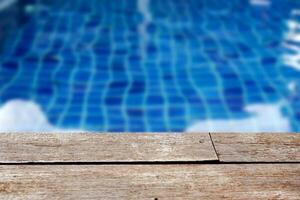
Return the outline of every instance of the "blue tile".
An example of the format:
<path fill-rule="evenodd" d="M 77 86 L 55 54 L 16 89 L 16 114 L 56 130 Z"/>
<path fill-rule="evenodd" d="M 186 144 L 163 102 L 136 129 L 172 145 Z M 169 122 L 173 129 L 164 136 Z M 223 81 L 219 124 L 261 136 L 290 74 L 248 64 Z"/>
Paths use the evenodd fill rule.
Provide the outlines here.
<path fill-rule="evenodd" d="M 54 126 L 95 131 L 183 131 L 193 122 L 199 120 L 228 120 L 245 119 L 250 116 L 245 107 L 253 105 L 275 105 L 279 102 L 286 102 L 289 112 L 285 112 L 284 117 L 289 121 L 292 131 L 300 131 L 298 87 L 300 79 L 300 72 L 297 63 L 287 62 L 287 58 L 297 57 L 298 52 L 294 50 L 300 46 L 296 39 L 287 37 L 291 31 L 298 34 L 299 30 L 290 30 L 285 21 L 299 21 L 299 17 L 291 14 L 292 10 L 300 9 L 300 3 L 296 1 L 283 2 L 275 0 L 270 7 L 257 6 L 241 1 L 232 1 L 218 0 L 206 1 L 188 0 L 184 1 L 168 0 L 163 1 L 153 0 L 149 3 L 150 20 L 139 11 L 135 0 L 120 0 L 119 4 L 109 1 L 91 3 L 83 0 L 77 2 L 52 0 L 39 2 L 42 9 L 27 15 L 4 39 L 0 35 L 0 96 L 1 104 L 18 98 L 37 102 L 46 113 L 49 120 Z"/>

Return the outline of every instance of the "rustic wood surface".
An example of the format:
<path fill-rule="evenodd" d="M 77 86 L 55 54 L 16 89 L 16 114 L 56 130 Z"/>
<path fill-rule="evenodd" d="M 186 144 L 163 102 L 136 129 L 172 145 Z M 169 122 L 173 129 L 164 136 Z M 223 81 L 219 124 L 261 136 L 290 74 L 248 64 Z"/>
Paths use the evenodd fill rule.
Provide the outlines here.
<path fill-rule="evenodd" d="M 221 162 L 300 162 L 300 134 L 265 134 L 267 133 L 256 134 L 218 133 L 211 133 L 211 137 L 213 141 L 218 157 Z"/>
<path fill-rule="evenodd" d="M 73 134 L 0 134 L 0 163 L 16 163 L 39 162 L 119 162 L 117 161 L 127 162 L 146 161 L 144 162 L 161 161 L 208 161 L 217 160 L 217 158 L 208 133 L 196 134 L 83 134 L 75 133 Z"/>
<path fill-rule="evenodd" d="M 254 200 L 263 199 L 295 199 L 299 200 L 300 194 L 300 164 L 260 164 L 254 165 L 244 164 L 240 165 L 234 164 L 215 165 L 205 164 L 198 164 L 196 165 L 49 165 L 20 165 L 0 166 L 0 199 L 28 199 L 32 200 L 37 199 L 150 199 L 154 200 L 169 199 L 248 199 Z"/>
<path fill-rule="evenodd" d="M 0 177 L 0 199 L 119 199 L 215 199 L 300 199 L 300 136 L 295 134 L 223 134 L 219 133 L 183 134 L 83 134 L 0 134 Z M 187 163 L 186 161 L 199 161 Z M 263 164 L 262 162 L 273 162 Z M 204 163 L 200 161 L 210 161 Z"/>

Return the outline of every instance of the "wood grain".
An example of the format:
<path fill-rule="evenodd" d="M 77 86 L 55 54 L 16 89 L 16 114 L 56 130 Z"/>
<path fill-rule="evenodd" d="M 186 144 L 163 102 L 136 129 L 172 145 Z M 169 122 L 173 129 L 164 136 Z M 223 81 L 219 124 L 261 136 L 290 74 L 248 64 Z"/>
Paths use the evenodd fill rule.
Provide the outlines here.
<path fill-rule="evenodd" d="M 300 195 L 300 164 L 265 164 L 249 165 L 245 164 L 239 165 L 234 164 L 216 165 L 201 164 L 197 165 L 50 165 L 14 165 L 0 166 L 0 199 L 28 199 L 32 200 L 37 199 L 153 199 L 202 199 L 264 199 L 299 199 Z"/>
<path fill-rule="evenodd" d="M 232 133 L 212 133 L 211 135 L 216 151 L 221 162 L 300 162 L 300 134 L 272 134 L 268 133 L 254 134 L 248 134 L 240 133 L 242 134 Z"/>
<path fill-rule="evenodd" d="M 47 163 L 56 162 L 132 162 L 142 161 L 149 162 L 160 161 L 164 162 L 173 161 L 202 161 L 217 160 L 217 158 L 208 133 L 196 134 L 83 134 L 75 133 L 73 134 L 0 134 L 0 163 L 18 163 L 43 162 Z"/>

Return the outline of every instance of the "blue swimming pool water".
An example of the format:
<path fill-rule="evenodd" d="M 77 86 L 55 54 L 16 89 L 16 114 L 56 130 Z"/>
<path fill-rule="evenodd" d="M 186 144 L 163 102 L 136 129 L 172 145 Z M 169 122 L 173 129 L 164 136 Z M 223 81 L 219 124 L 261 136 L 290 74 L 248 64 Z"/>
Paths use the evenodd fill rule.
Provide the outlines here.
<path fill-rule="evenodd" d="M 151 131 L 300 131 L 300 1 L 294 0 L 142 0 L 43 0 L 37 2 L 30 0 L 15 5 L 17 9 L 11 30 L 2 33 L 0 60 L 0 105 L 4 108 L 10 102 L 20 99 L 17 110 L 12 109 L 16 117 L 23 114 L 23 118 L 29 118 L 35 114 L 27 110 L 24 115 L 22 102 L 31 102 L 40 107 L 42 113 L 52 126 L 61 129 L 122 132 Z M 2 120 L 9 114 L 3 111 Z M 18 121 L 20 117 L 9 119 Z M 28 124 L 27 130 L 32 130 Z"/>

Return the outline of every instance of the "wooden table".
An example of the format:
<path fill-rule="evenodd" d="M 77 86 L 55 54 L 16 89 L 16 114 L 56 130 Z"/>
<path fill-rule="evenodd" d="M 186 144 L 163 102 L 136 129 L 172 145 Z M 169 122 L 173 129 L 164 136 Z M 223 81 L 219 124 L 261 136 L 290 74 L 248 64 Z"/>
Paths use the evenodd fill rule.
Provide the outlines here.
<path fill-rule="evenodd" d="M 0 134 L 0 199 L 150 199 L 154 200 L 169 199 L 295 199 L 300 200 L 300 134 L 238 134 L 234 133 L 164 134 L 77 134 Z"/>

